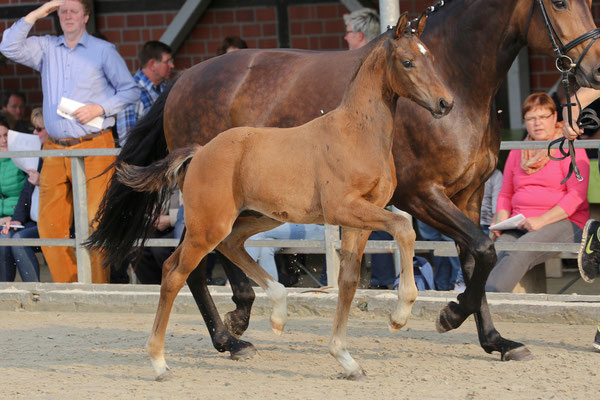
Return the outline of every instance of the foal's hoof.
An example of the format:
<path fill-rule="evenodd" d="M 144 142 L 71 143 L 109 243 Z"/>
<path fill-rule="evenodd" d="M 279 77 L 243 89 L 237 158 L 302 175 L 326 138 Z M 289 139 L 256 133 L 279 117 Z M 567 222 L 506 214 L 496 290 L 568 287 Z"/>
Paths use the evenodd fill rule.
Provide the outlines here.
<path fill-rule="evenodd" d="M 167 369 L 167 370 L 160 374 L 161 375 L 156 376 L 155 380 L 159 382 L 162 382 L 170 380 L 173 378 L 173 375 L 171 371 Z"/>
<path fill-rule="evenodd" d="M 441 310 L 439 315 L 436 321 L 436 330 L 440 333 L 444 333 L 451 330 L 459 327 L 463 323 L 467 316 L 462 316 L 459 310 L 460 305 L 453 301 L 451 301 Z"/>
<path fill-rule="evenodd" d="M 338 379 L 343 379 L 351 381 L 362 381 L 366 379 L 366 374 L 364 370 L 360 368 L 360 370 L 352 372 L 353 373 L 344 373 L 339 375 Z"/>
<path fill-rule="evenodd" d="M 407 323 L 401 324 L 396 322 L 392 320 L 391 316 L 388 321 L 388 327 L 389 331 L 393 333 L 397 332 L 403 328 L 406 324 Z"/>
<path fill-rule="evenodd" d="M 273 331 L 276 335 L 281 336 L 283 332 L 285 325 L 284 323 L 278 322 L 271 320 L 271 327 Z"/>
<path fill-rule="evenodd" d="M 248 345 L 237 350 L 232 350 L 230 353 L 230 358 L 233 360 L 238 361 L 250 359 L 254 357 L 257 353 L 257 351 L 255 347 L 250 343 L 248 343 Z"/>
<path fill-rule="evenodd" d="M 501 359 L 503 361 L 528 361 L 533 359 L 534 356 L 525 345 L 512 349 L 502 354 Z"/>

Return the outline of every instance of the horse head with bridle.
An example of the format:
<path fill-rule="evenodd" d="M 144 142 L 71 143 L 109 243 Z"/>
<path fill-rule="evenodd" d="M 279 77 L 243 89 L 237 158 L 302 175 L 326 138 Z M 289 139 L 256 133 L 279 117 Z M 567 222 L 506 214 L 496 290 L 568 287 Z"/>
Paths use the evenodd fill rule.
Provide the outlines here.
<path fill-rule="evenodd" d="M 441 311 L 437 327 L 441 332 L 456 328 L 470 315 L 474 315 L 481 347 L 487 352 L 500 352 L 502 361 L 528 359 L 531 353 L 523 344 L 503 338 L 494 326 L 483 289 L 489 273 L 497 260 L 493 242 L 479 229 L 479 216 L 484 184 L 497 164 L 501 136 L 493 104 L 493 99 L 520 50 L 527 44 L 532 51 L 558 57 L 557 49 L 574 62 L 560 56 L 560 66 L 575 74 L 580 85 L 600 88 L 600 47 L 595 41 L 599 34 L 591 15 L 591 0 L 441 0 L 428 9 L 429 19 L 421 39 L 435 56 L 439 72 L 455 100 L 454 109 L 446 118 L 437 119 L 413 102 L 400 97 L 397 103 L 393 137 L 393 153 L 398 184 L 391 203 L 456 240 L 467 285 L 466 291 Z M 187 70 L 158 100 L 149 113 L 129 135 L 118 161 L 144 166 L 166 156 L 167 152 L 195 143 L 203 145 L 223 131 L 234 126 L 298 126 L 338 107 L 358 62 L 379 42 L 380 38 L 357 50 L 338 52 L 318 52 L 280 49 L 266 50 L 253 49 L 241 50 L 205 61 Z M 109 260 L 118 261 L 129 252 L 137 238 L 146 236 L 153 224 L 154 212 L 161 199 L 156 193 L 137 193 L 113 179 L 100 210 L 98 230 L 92 235 L 91 244 L 104 250 Z M 204 268 L 197 268 L 186 280 L 204 317 L 215 347 L 220 351 L 230 351 L 232 358 L 248 357 L 255 353 L 254 346 L 238 338 L 247 329 L 254 293 L 246 276 L 233 266 L 225 264 L 237 309 L 227 314 L 223 323 L 207 289 Z"/>

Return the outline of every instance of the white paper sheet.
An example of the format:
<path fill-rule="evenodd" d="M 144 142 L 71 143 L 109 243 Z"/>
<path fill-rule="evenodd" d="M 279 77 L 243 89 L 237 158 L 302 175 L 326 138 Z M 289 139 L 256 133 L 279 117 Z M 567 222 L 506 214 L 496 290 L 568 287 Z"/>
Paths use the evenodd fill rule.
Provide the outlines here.
<path fill-rule="evenodd" d="M 40 150 L 42 146 L 39 138 L 37 135 L 18 132 L 9 129 L 8 134 L 8 151 L 35 151 Z M 27 169 L 37 170 L 39 161 L 39 157 L 26 157 L 22 158 L 11 158 L 17 167 L 27 173 Z"/>
<path fill-rule="evenodd" d="M 521 222 L 525 220 L 526 218 L 522 215 L 524 214 L 518 214 L 505 220 L 497 224 L 489 226 L 490 231 L 495 230 L 499 230 L 497 231 L 504 230 L 517 229 Z"/>
<path fill-rule="evenodd" d="M 86 104 L 70 99 L 62 97 L 59 105 L 57 110 L 57 114 L 66 119 L 74 120 L 72 113 L 78 109 Z M 99 116 L 93 119 L 85 125 L 92 126 L 98 130 L 102 130 L 104 118 Z"/>

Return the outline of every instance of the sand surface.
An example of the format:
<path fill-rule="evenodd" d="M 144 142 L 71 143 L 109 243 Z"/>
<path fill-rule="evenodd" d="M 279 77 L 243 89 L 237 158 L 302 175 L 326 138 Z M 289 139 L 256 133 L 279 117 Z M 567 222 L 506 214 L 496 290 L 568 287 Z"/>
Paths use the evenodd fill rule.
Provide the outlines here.
<path fill-rule="evenodd" d="M 591 399 L 600 396 L 600 354 L 591 347 L 595 326 L 558 324 L 497 323 L 498 328 L 504 336 L 527 344 L 536 359 L 525 362 L 500 362 L 498 354 L 488 355 L 478 345 L 474 323 L 470 318 L 459 330 L 441 335 L 436 332 L 433 321 L 413 318 L 400 333 L 389 333 L 384 318 L 352 319 L 349 330 L 350 352 L 366 371 L 367 379 L 358 383 L 338 379 L 341 368 L 328 353 L 327 346 L 332 320 L 324 318 L 291 318 L 284 334 L 280 337 L 273 335 L 266 318 L 254 318 L 244 338 L 254 343 L 260 355 L 245 361 L 231 361 L 226 353 L 215 352 L 200 315 L 173 315 L 167 333 L 166 358 L 174 374 L 172 381 L 155 382 L 149 359 L 143 349 L 153 320 L 152 314 L 2 312 L 0 316 L 0 391 L 2 398 L 65 399 L 69 398 L 144 399 L 369 399 L 489 399 L 496 395 L 500 399 Z"/>

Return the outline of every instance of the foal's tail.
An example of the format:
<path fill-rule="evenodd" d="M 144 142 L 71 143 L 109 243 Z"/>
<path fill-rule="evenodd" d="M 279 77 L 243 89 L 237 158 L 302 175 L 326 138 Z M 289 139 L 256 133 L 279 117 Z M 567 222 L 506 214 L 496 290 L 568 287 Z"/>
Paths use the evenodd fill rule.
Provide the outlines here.
<path fill-rule="evenodd" d="M 187 163 L 201 146 L 197 145 L 189 147 L 177 149 L 172 152 L 165 158 L 145 167 L 136 166 L 124 163 L 119 164 L 116 169 L 116 175 L 119 182 L 138 192 L 160 193 L 164 191 L 170 192 L 175 186 L 180 173 L 184 173 L 187 167 Z"/>
<path fill-rule="evenodd" d="M 90 248 L 98 250 L 102 253 L 105 265 L 119 265 L 129 254 L 137 239 L 142 239 L 142 246 L 152 229 L 157 216 L 155 211 L 162 204 L 163 196 L 158 192 L 138 192 L 123 184 L 113 175 L 100 205 L 94 221 L 95 229 L 90 236 L 86 244 Z M 124 163 L 141 166 L 147 166 L 165 157 L 168 153 L 163 125 L 164 119 L 163 115 L 167 98 L 175 81 L 173 81 L 158 98 L 149 111 L 134 127 L 127 135 L 127 140 L 114 164 L 116 166 Z"/>

